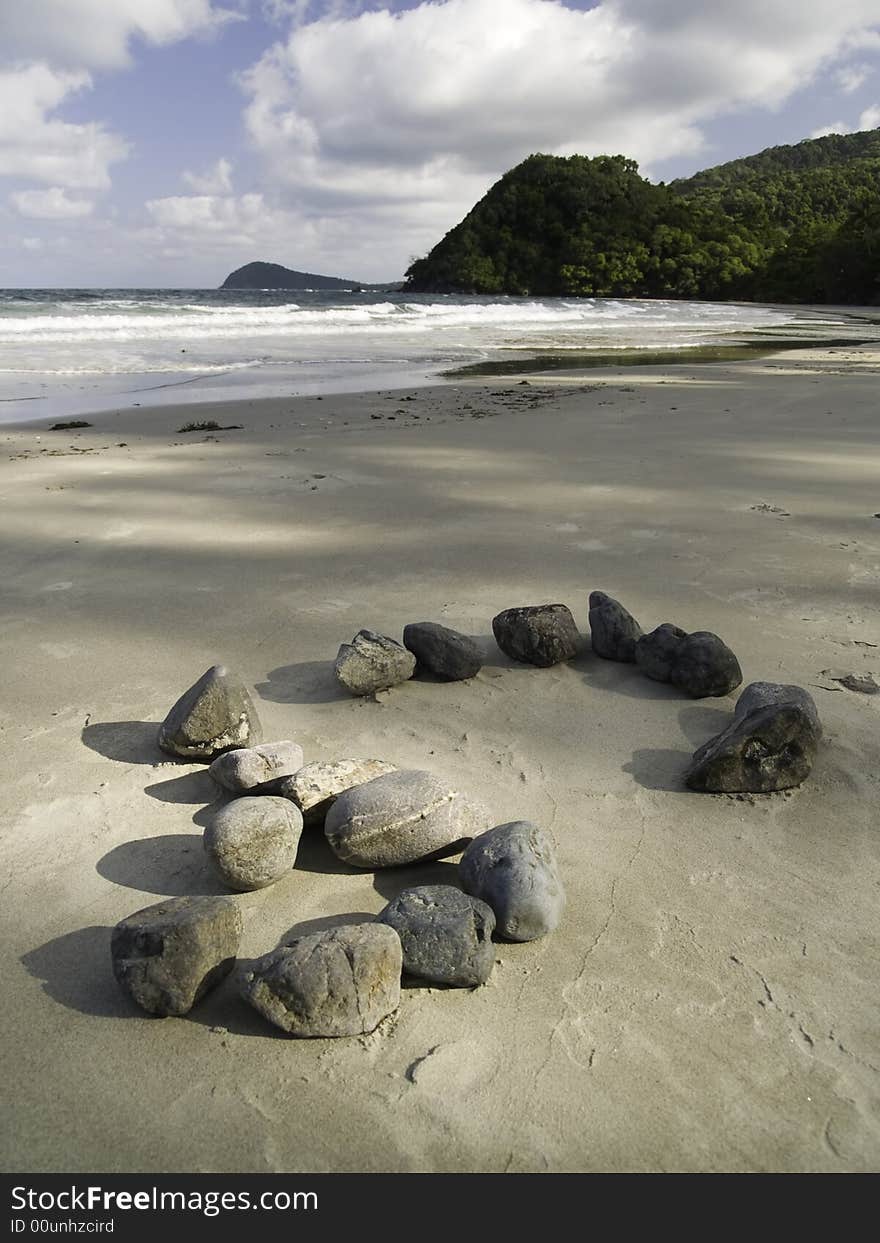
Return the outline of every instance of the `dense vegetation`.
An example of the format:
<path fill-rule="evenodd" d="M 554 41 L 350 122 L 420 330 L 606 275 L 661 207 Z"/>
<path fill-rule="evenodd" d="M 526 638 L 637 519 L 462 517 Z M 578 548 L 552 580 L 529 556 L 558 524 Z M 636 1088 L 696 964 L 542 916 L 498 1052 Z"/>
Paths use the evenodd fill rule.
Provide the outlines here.
<path fill-rule="evenodd" d="M 565 296 L 633 296 L 872 304 L 880 301 L 880 129 L 863 133 L 828 137 L 775 148 L 701 172 L 688 179 L 655 185 L 640 177 L 636 163 L 622 156 L 564 157 L 533 155 L 501 178 L 463 220 L 407 272 L 407 290 Z"/>

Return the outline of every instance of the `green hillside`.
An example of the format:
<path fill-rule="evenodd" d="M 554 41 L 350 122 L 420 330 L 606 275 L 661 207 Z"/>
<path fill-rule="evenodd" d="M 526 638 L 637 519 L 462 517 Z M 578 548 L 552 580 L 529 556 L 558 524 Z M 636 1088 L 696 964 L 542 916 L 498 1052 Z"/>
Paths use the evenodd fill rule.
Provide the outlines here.
<path fill-rule="evenodd" d="M 503 176 L 461 222 L 408 271 L 406 289 L 415 292 L 463 292 L 557 296 L 633 296 L 870 304 L 880 301 L 880 129 L 863 133 L 831 136 L 767 150 L 667 184 L 653 185 L 639 175 L 636 163 L 622 156 L 564 157 L 533 155 Z"/>

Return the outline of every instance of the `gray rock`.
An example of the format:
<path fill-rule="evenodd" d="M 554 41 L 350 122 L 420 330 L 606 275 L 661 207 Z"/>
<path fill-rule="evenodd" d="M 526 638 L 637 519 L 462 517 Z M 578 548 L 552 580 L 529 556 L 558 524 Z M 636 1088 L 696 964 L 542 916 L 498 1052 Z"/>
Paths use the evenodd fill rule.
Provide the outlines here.
<path fill-rule="evenodd" d="M 289 800 L 280 797 L 260 795 L 238 798 L 227 804 L 218 811 L 204 833 L 204 847 L 225 884 L 236 890 L 249 891 L 267 887 L 293 869 L 303 824 L 301 813 Z"/>
<path fill-rule="evenodd" d="M 250 695 L 239 679 L 222 666 L 213 666 L 172 706 L 159 730 L 158 745 L 163 751 L 176 757 L 193 760 L 212 760 L 222 752 L 260 742 L 262 736 L 260 722 Z"/>
<path fill-rule="evenodd" d="M 635 663 L 644 674 L 656 681 L 669 682 L 674 660 L 680 644 L 688 636 L 685 631 L 671 623 L 663 623 L 650 633 L 642 635 L 635 643 Z"/>
<path fill-rule="evenodd" d="M 755 682 L 748 685 L 741 694 L 734 708 L 734 715 L 736 719 L 744 718 L 756 709 L 779 704 L 794 704 L 802 708 L 809 717 L 818 737 L 822 735 L 822 727 L 814 699 L 804 688 L 791 684 L 778 684 L 767 682 Z"/>
<path fill-rule="evenodd" d="M 463 842 L 484 831 L 489 825 L 488 813 L 449 783 L 423 770 L 401 770 L 387 774 L 343 792 L 327 813 L 325 831 L 329 844 L 339 858 L 353 866 L 371 868 L 402 865 L 431 856 L 436 858 L 456 852 Z"/>
<path fill-rule="evenodd" d="M 185 1014 L 232 970 L 238 951 L 241 929 L 241 917 L 236 903 L 232 898 L 205 896 L 170 899 L 138 911 L 119 922 L 113 930 L 111 948 L 113 973 L 122 988 L 143 1010 L 162 1016 Z"/>
<path fill-rule="evenodd" d="M 376 917 L 396 930 L 400 938 L 403 950 L 403 966 L 406 973 L 437 983 L 461 987 L 474 987 L 485 982 L 493 967 L 496 955 L 491 935 L 495 927 L 495 914 L 486 903 L 451 886 L 429 885 L 405 889 Z"/>
<path fill-rule="evenodd" d="M 592 650 L 599 656 L 605 659 L 623 662 L 634 662 L 636 643 L 643 633 L 639 623 L 618 601 L 600 591 L 592 591 L 589 597 L 589 620 L 591 631 Z"/>
<path fill-rule="evenodd" d="M 342 792 L 387 773 L 397 771 L 396 766 L 385 761 L 376 759 L 344 759 L 335 761 L 315 761 L 302 766 L 291 776 L 281 779 L 273 792 L 291 800 L 302 812 L 305 825 L 323 824 L 328 810 Z"/>
<path fill-rule="evenodd" d="M 406 624 L 403 634 L 404 646 L 414 654 L 420 667 L 438 677 L 452 681 L 472 678 L 478 673 L 482 665 L 482 657 L 476 644 L 470 637 L 436 623 L 422 622 Z"/>
<path fill-rule="evenodd" d="M 685 775 L 686 784 L 696 791 L 718 793 L 766 793 L 796 787 L 810 774 L 822 731 L 815 703 L 802 687 L 756 682 L 745 689 L 737 703 L 732 724 L 696 751 Z"/>
<path fill-rule="evenodd" d="M 503 611 L 494 618 L 492 624 L 494 635 L 500 649 L 513 659 L 541 667 L 547 667 L 574 658 L 580 649 L 581 639 L 571 612 L 565 604 L 546 604 L 544 605 L 515 607 Z"/>
<path fill-rule="evenodd" d="M 742 683 L 742 672 L 736 656 L 718 636 L 710 632 L 692 632 L 676 648 L 670 672 L 670 682 L 694 698 L 726 695 Z"/>
<path fill-rule="evenodd" d="M 555 929 L 561 918 L 565 902 L 564 889 L 559 875 L 554 844 L 549 834 L 531 822 L 519 821 L 497 826 L 474 841 L 464 853 L 459 865 L 460 880 L 466 892 L 485 901 L 495 911 L 498 933 L 511 940 L 528 941 L 542 937 Z"/>
<path fill-rule="evenodd" d="M 300 938 L 262 958 L 244 978 L 243 996 L 264 1018 L 295 1037 L 341 1037 L 369 1033 L 399 1006 L 402 951 L 398 934 L 386 924 L 372 922 L 335 928 Z"/>
<path fill-rule="evenodd" d="M 304 755 L 302 747 L 291 740 L 285 740 L 225 752 L 216 758 L 209 767 L 210 774 L 219 785 L 234 793 L 247 792 L 293 774 L 303 766 Z M 260 792 L 272 793 L 271 789 Z"/>
<path fill-rule="evenodd" d="M 341 645 L 334 666 L 337 679 L 351 694 L 363 696 L 386 690 L 411 678 L 415 669 L 415 657 L 404 647 L 393 639 L 362 628 L 349 644 Z"/>

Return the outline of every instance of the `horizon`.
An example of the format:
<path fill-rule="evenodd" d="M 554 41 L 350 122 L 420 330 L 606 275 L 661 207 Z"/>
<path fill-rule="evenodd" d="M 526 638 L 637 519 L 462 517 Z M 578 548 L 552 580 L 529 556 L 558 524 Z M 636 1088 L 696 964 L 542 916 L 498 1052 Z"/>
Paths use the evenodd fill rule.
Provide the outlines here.
<path fill-rule="evenodd" d="M 399 283 L 413 258 L 427 253 L 508 170 L 536 151 L 559 155 L 625 154 L 653 182 L 666 182 L 773 147 L 880 126 L 880 21 L 874 0 L 719 4 L 708 14 L 696 0 L 171 0 L 118 0 L 110 12 L 83 0 L 35 0 L 0 17 L 0 151 L 0 287 L 7 289 L 216 289 L 228 273 L 266 253 L 270 262 L 371 285 Z"/>

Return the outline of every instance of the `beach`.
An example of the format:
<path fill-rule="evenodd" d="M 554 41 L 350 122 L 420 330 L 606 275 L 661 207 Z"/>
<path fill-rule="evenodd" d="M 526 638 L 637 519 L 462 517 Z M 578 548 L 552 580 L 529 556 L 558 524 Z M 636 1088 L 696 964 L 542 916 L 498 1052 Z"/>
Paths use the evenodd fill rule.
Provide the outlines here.
<path fill-rule="evenodd" d="M 876 1005 L 880 697 L 849 690 L 837 678 L 880 674 L 877 348 L 808 349 L 740 363 L 619 368 L 452 380 L 427 387 L 99 412 L 82 431 L 49 431 L 50 418 L 0 427 L 0 494 L 3 506 L 3 924 L 2 1066 L 7 1098 L 2 1160 L 7 1171 L 871 1171 L 880 1164 L 880 1041 Z M 233 975 L 183 1019 L 150 1019 L 124 998 L 110 971 L 110 931 L 119 919 L 166 896 L 224 892 L 205 860 L 200 837 L 217 794 L 204 765 L 171 762 L 156 749 L 156 729 L 177 697 L 215 662 L 235 670 L 251 689 L 267 739 L 295 738 L 310 760 L 372 756 L 447 777 L 491 808 L 494 823 L 531 819 L 555 834 L 568 901 L 557 932 L 530 944 L 499 943 L 490 982 L 476 990 L 406 986 L 397 1014 L 363 1039 L 289 1040 L 241 1001 Z M 738 655 L 745 678 L 804 685 L 815 698 L 826 732 L 813 772 L 799 790 L 760 797 L 693 794 L 681 782 L 691 752 L 728 723 L 737 695 L 696 701 L 588 650 L 587 596 L 608 591 L 649 630 L 663 622 L 718 633 Z M 243 964 L 294 934 L 374 916 L 407 885 L 454 882 L 454 860 L 369 873 L 340 864 L 317 831 L 305 831 L 295 871 L 267 889 L 240 895 Z M 486 660 L 476 679 L 448 684 L 416 679 L 369 700 L 349 697 L 332 675 L 336 650 L 364 626 L 399 639 L 406 622 L 433 620 L 479 638 Z M 546 670 L 513 663 L 495 647 L 490 621 L 504 607 L 566 602 L 586 639 L 581 657 Z M 178 432 L 192 419 L 242 426 L 211 432 Z"/>

